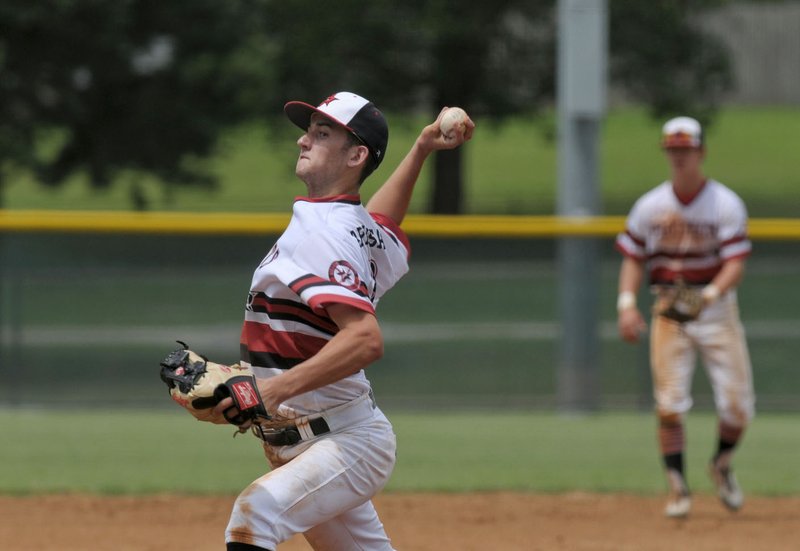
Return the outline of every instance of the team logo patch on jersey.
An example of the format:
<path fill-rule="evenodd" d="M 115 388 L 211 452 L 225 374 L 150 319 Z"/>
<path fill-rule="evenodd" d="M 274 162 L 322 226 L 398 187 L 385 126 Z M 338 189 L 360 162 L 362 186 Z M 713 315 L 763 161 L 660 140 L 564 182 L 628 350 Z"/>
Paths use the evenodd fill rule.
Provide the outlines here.
<path fill-rule="evenodd" d="M 332 263 L 329 268 L 329 279 L 334 282 L 352 291 L 358 290 L 360 284 L 360 280 L 356 272 L 348 262 L 343 260 L 339 260 Z"/>

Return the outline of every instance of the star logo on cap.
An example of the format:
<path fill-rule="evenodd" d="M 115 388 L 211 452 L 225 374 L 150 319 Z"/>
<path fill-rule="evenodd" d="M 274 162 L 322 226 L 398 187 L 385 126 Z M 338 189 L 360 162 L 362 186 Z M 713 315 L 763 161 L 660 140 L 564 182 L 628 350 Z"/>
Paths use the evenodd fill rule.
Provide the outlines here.
<path fill-rule="evenodd" d="M 335 95 L 331 95 L 323 101 L 320 105 L 323 105 L 327 106 L 334 101 L 335 101 L 338 99 Z"/>

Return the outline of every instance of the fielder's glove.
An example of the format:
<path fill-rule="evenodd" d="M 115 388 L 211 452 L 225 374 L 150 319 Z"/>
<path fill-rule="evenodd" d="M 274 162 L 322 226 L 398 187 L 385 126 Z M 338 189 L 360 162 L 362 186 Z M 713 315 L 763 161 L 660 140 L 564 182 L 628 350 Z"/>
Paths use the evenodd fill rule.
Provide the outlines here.
<path fill-rule="evenodd" d="M 229 366 L 209 361 L 204 357 L 190 350 L 184 342 L 176 341 L 182 346 L 169 354 L 160 364 L 160 377 L 167 384 L 171 398 L 199 420 L 220 424 L 229 423 L 239 426 L 269 418 L 260 395 L 251 369 L 236 364 Z M 233 398 L 233 406 L 223 411 L 223 418 L 214 414 L 213 408 L 227 397 Z"/>
<path fill-rule="evenodd" d="M 659 307 L 657 314 L 664 317 L 679 323 L 685 323 L 697 319 L 705 305 L 705 301 L 703 297 L 700 289 L 687 286 L 682 280 L 679 280 L 673 288 L 666 290 L 661 300 L 657 303 Z"/>

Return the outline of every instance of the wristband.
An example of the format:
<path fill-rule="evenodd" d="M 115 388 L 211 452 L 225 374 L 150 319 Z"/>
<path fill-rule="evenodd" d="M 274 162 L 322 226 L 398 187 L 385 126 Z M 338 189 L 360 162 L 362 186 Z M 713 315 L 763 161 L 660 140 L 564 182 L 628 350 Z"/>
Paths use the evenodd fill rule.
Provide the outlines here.
<path fill-rule="evenodd" d="M 719 298 L 720 294 L 720 290 L 716 285 L 712 284 L 707 284 L 703 289 L 701 293 L 704 300 L 708 305 L 714 302 Z"/>
<path fill-rule="evenodd" d="M 620 312 L 627 309 L 636 307 L 636 296 L 633 292 L 629 291 L 624 291 L 619 293 L 617 303 L 617 311 Z"/>

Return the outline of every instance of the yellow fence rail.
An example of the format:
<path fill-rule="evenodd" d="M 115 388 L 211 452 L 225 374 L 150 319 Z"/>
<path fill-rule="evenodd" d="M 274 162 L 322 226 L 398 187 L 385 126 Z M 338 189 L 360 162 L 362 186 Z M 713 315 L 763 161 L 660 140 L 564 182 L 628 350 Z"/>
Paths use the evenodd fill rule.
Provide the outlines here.
<path fill-rule="evenodd" d="M 0 210 L 0 232 L 111 233 L 164 234 L 231 234 L 254 235 L 282 232 L 289 220 L 289 214 L 214 213 L 91 211 Z M 619 216 L 573 217 L 504 215 L 408 215 L 402 225 L 410 235 L 436 237 L 479 237 L 502 238 L 569 237 L 571 236 L 606 237 L 614 236 L 623 229 L 625 217 Z M 800 219 L 761 218 L 749 220 L 750 238 L 762 240 L 800 240 Z"/>

